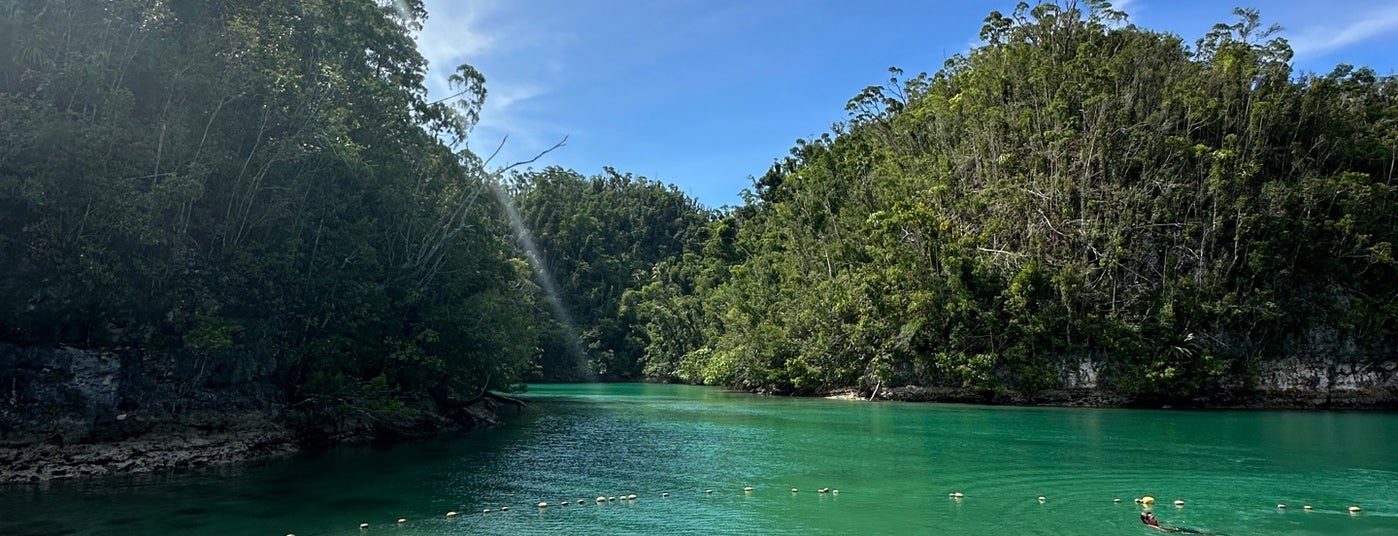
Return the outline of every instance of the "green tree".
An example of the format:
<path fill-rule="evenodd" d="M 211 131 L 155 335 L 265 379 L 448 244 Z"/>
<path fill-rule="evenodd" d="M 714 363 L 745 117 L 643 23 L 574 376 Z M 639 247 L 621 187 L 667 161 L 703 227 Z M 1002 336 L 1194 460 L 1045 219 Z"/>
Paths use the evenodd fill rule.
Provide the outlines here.
<path fill-rule="evenodd" d="M 513 246 L 502 214 L 485 193 L 500 177 L 474 155 L 453 145 L 465 140 L 485 98 L 484 77 L 466 65 L 451 80 L 461 92 L 453 103 L 428 101 L 423 81 L 427 66 L 411 35 L 426 17 L 421 1 L 336 0 L 227 2 L 153 1 L 76 2 L 0 2 L 0 141 L 0 262 L 0 337 L 17 343 L 208 350 L 234 348 L 277 356 L 289 404 L 327 422 L 390 427 L 401 417 L 518 381 L 538 352 L 533 314 L 536 291 Z"/>
<path fill-rule="evenodd" d="M 1257 362 L 1310 352 L 1319 339 L 1360 348 L 1358 358 L 1392 358 L 1394 292 L 1394 79 L 1344 65 L 1326 76 L 1292 75 L 1290 47 L 1252 10 L 1236 10 L 1237 22 L 1218 25 L 1190 48 L 1178 37 L 1139 28 L 1105 2 L 1021 4 L 1010 14 L 991 13 L 982 29 L 983 46 L 953 58 L 938 73 L 910 76 L 894 68 L 887 84 L 866 88 L 847 104 L 850 120 L 816 139 L 798 141 L 788 157 L 771 168 L 721 224 L 731 242 L 656 271 L 637 306 L 654 335 L 644 358 L 652 373 L 679 380 L 790 392 L 909 383 L 1030 391 L 1058 387 L 1062 365 L 1090 359 L 1103 367 L 1105 386 L 1146 399 L 1207 397 L 1246 385 Z"/>

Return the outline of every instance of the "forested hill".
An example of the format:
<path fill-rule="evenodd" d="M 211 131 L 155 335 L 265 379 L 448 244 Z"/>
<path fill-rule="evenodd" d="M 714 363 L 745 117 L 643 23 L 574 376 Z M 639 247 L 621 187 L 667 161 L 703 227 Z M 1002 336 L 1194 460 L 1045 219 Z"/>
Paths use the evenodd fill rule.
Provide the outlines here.
<path fill-rule="evenodd" d="M 802 142 L 758 181 L 747 203 L 718 220 L 703 254 L 659 265 L 635 309 L 645 341 L 644 372 L 651 377 L 790 392 L 909 383 L 1027 392 L 1061 386 L 1063 368 L 1090 361 L 1105 389 L 1137 396 L 1179 398 L 1247 390 L 1262 366 L 1291 356 L 1392 363 L 1398 343 L 1398 273 L 1393 250 L 1398 230 L 1398 79 L 1343 65 L 1324 75 L 1292 72 L 1290 47 L 1248 9 L 1193 43 L 1128 24 L 1106 5 L 1088 4 L 1081 10 L 1048 3 L 989 15 L 980 36 L 988 44 L 952 59 L 936 74 L 905 77 L 895 69 L 888 85 L 868 88 L 849 102 L 850 120 L 825 136 Z"/>
<path fill-rule="evenodd" d="M 698 250 L 713 214 L 674 188 L 610 169 L 592 178 L 559 168 L 523 171 L 482 160 L 465 145 L 487 97 L 484 75 L 464 64 L 450 77 L 453 96 L 432 100 L 423 86 L 427 66 L 413 39 L 427 15 L 420 1 L 345 0 L 225 2 L 150 1 L 73 2 L 0 2 L 0 314 L 0 379 L 10 396 L 0 411 L 0 434 L 54 422 L 57 415 L 114 423 L 118 413 L 151 422 L 223 403 L 220 392 L 242 390 L 234 399 L 264 408 L 259 372 L 269 361 L 285 417 L 325 435 L 364 429 L 395 432 L 433 423 L 492 389 L 510 389 L 526 379 L 623 379 L 639 377 L 641 345 L 621 297 L 663 260 Z M 48 348 L 88 350 L 95 372 Z M 94 394 L 91 383 L 111 388 Z"/>
<path fill-rule="evenodd" d="M 123 0 L 82 2 L 0 2 L 0 289 L 0 341 L 22 347 L 135 348 L 147 354 L 255 354 L 274 358 L 286 403 L 324 423 L 345 416 L 408 416 L 433 402 L 507 386 L 532 366 L 537 356 L 535 289 L 490 186 L 500 178 L 462 145 L 486 97 L 481 74 L 465 65 L 451 78 L 458 95 L 446 101 L 428 101 L 423 83 L 426 64 L 412 36 L 425 16 L 420 1 L 354 0 L 212 2 Z M 30 393 L 18 388 L 9 401 L 22 411 L 36 384 Z M 22 362 L 8 372 L 22 376 L 35 364 Z"/>
<path fill-rule="evenodd" d="M 540 171 L 514 174 L 510 182 L 513 199 L 537 249 L 528 253 L 542 270 L 540 285 L 544 292 L 542 299 L 551 314 L 542 319 L 539 342 L 542 350 L 539 366 L 528 378 L 560 381 L 639 379 L 645 339 L 639 331 L 634 291 L 653 277 L 654 268 L 698 253 L 704 245 L 714 214 L 675 188 L 608 168 L 590 179 L 570 170 L 550 168 Z"/>
<path fill-rule="evenodd" d="M 452 78 L 455 96 L 429 100 L 414 34 L 426 16 L 420 1 L 345 0 L 224 2 L 48 1 L 0 3 L 0 342 L 17 347 L 129 348 L 172 355 L 257 354 L 274 359 L 278 386 L 289 408 L 323 422 L 350 416 L 381 423 L 531 379 L 658 379 L 801 393 L 902 383 L 1028 392 L 1059 387 L 1064 366 L 1092 362 L 1104 388 L 1138 397 L 1175 396 L 1249 388 L 1262 364 L 1330 348 L 1367 361 L 1394 360 L 1398 339 L 1398 272 L 1392 247 L 1398 215 L 1398 80 L 1344 65 L 1325 75 L 1292 72 L 1289 47 L 1248 10 L 1193 43 L 1130 25 L 1104 3 L 1028 6 L 986 18 L 982 45 L 935 73 L 894 77 L 849 101 L 849 120 L 817 139 L 804 140 L 757 180 L 743 205 L 713 212 L 672 187 L 610 169 L 590 178 L 566 169 L 506 170 L 482 160 L 464 145 L 486 97 L 484 75 L 463 64 Z"/>

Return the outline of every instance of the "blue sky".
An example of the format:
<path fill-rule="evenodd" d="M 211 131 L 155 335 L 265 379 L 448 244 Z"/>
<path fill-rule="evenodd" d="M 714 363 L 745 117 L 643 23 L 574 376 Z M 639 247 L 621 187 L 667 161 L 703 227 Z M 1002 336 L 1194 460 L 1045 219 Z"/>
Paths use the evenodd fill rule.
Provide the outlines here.
<path fill-rule="evenodd" d="M 458 63 L 471 63 L 487 77 L 488 98 L 469 146 L 484 157 L 508 136 L 495 165 L 528 159 L 568 135 L 567 145 L 539 160 L 534 166 L 561 165 L 591 175 L 608 166 L 673 184 L 711 208 L 742 203 L 739 193 L 800 139 L 818 135 L 845 118 L 843 104 L 866 86 L 886 82 L 888 66 L 898 66 L 910 74 L 936 71 L 948 56 L 974 48 L 983 19 L 991 10 L 1012 11 L 1015 1 L 803 0 L 425 0 L 430 17 L 417 41 L 430 63 L 428 86 L 434 98 L 447 95 L 445 79 Z M 1175 33 L 1191 43 L 1217 22 L 1232 22 L 1235 4 L 1259 8 L 1266 24 L 1279 23 L 1296 52 L 1295 65 L 1299 71 L 1327 72 L 1340 63 L 1369 66 L 1382 74 L 1398 73 L 1398 0 L 1272 0 L 1238 4 L 1200 0 L 1133 0 L 1115 3 L 1138 26 Z"/>

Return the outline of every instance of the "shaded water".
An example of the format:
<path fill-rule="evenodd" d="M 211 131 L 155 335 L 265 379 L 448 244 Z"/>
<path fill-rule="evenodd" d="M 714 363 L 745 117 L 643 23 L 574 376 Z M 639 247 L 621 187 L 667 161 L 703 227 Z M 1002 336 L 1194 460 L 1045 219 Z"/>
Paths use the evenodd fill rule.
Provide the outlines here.
<path fill-rule="evenodd" d="M 1163 522 L 1233 535 L 1394 535 L 1398 524 L 1398 415 L 1373 413 L 1224 412 L 985 407 L 756 397 L 706 388 L 637 384 L 533 386 L 527 413 L 496 430 L 379 449 L 359 447 L 214 473 L 104 480 L 38 489 L 0 489 L 0 535 L 269 534 L 325 535 L 606 534 L 964 534 L 973 535 L 1160 534 L 1141 526 L 1133 497 L 1149 494 L 1161 500 L 1154 510 Z M 595 496 L 632 494 L 639 499 L 595 504 Z M 1352 503 L 1364 507 L 1357 516 L 1344 511 Z M 839 495 L 815 493 L 821 487 L 838 488 Z M 558 506 L 582 498 L 585 505 Z"/>

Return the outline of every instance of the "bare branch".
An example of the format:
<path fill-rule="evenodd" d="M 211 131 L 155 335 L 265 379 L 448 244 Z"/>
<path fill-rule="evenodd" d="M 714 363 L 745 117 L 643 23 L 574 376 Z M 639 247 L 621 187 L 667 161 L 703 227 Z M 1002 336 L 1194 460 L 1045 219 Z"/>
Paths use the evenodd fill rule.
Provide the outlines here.
<path fill-rule="evenodd" d="M 508 139 L 508 135 L 505 135 L 495 149 L 488 158 L 484 161 L 483 166 L 488 168 L 489 165 L 502 149 Z"/>
<path fill-rule="evenodd" d="M 467 93 L 476 90 L 472 87 L 468 87 L 467 89 L 464 89 L 456 93 L 436 100 L 426 104 L 433 105 L 441 103 L 445 101 L 453 98 L 458 97 Z"/>
<path fill-rule="evenodd" d="M 977 247 L 976 249 L 983 252 L 990 253 L 998 255 L 1003 255 L 1013 257 L 1023 257 L 1026 255 L 1024 253 L 1014 252 L 1001 249 L 996 249 L 981 247 Z"/>
<path fill-rule="evenodd" d="M 551 147 L 535 155 L 533 158 L 526 160 L 513 163 L 498 170 L 497 173 L 503 173 L 519 166 L 533 163 L 549 153 L 566 145 L 566 141 L 568 140 L 568 136 L 566 134 L 561 140 Z"/>

